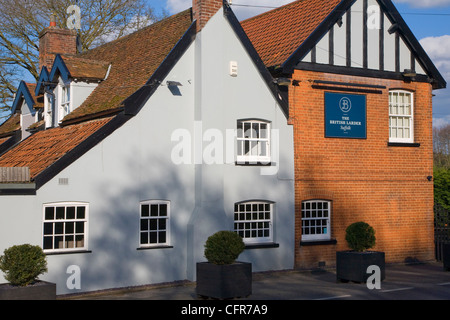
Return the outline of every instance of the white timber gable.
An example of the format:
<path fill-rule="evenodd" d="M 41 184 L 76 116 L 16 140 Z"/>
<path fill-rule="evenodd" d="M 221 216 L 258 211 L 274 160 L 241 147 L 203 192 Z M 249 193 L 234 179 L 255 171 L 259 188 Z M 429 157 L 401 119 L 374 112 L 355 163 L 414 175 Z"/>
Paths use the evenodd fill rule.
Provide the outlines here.
<path fill-rule="evenodd" d="M 417 55 L 408 43 L 405 33 L 399 28 L 399 24 L 388 14 L 378 0 L 356 0 L 351 6 L 329 29 L 301 59 L 300 64 L 304 63 L 373 70 L 391 72 L 397 72 L 413 71 L 417 74 L 425 76 L 427 74 Z"/>

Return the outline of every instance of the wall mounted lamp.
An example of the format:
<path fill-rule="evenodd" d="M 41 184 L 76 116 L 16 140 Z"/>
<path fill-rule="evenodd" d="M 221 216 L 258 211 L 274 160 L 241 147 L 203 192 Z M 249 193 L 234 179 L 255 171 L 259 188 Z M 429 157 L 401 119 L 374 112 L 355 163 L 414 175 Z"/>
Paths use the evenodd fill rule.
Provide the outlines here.
<path fill-rule="evenodd" d="M 409 78 L 413 78 L 417 75 L 416 72 L 410 69 L 405 69 L 402 74 L 405 77 Z"/>
<path fill-rule="evenodd" d="M 291 80 L 287 78 L 281 77 L 280 78 L 274 79 L 274 83 L 280 86 L 289 86 L 291 84 Z"/>
<path fill-rule="evenodd" d="M 166 85 L 170 87 L 176 87 L 181 86 L 183 85 L 179 82 L 175 81 L 168 81 L 167 80 Z"/>

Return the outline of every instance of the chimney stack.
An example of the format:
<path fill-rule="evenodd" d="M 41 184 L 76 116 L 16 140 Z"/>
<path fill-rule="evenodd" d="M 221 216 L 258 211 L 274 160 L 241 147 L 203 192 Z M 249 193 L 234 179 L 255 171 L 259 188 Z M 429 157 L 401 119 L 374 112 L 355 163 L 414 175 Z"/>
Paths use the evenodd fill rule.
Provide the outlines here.
<path fill-rule="evenodd" d="M 49 71 L 50 70 L 54 61 L 56 54 L 77 54 L 77 34 L 75 30 L 64 29 L 57 27 L 56 16 L 52 15 L 50 19 L 50 25 L 41 32 L 39 36 L 39 72 L 45 65 Z"/>
<path fill-rule="evenodd" d="M 197 21 L 197 33 L 201 31 L 206 24 L 213 15 L 216 14 L 219 9 L 222 8 L 225 0 L 193 0 L 192 8 L 193 12 L 193 19 Z"/>

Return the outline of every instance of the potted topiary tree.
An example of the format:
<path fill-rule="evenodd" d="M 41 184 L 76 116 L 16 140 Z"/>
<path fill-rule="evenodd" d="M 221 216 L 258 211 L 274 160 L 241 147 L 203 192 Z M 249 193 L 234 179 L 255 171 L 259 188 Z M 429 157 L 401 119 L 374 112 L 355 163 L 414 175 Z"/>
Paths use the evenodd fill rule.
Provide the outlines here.
<path fill-rule="evenodd" d="M 347 227 L 345 239 L 352 250 L 344 251 L 338 251 L 336 254 L 336 273 L 338 281 L 345 281 L 366 282 L 368 278 L 371 274 L 367 272 L 368 267 L 374 265 L 380 267 L 380 280 L 384 280 L 385 276 L 385 253 L 377 251 L 368 251 L 376 244 L 375 230 L 368 224 L 364 222 L 355 222 Z"/>
<path fill-rule="evenodd" d="M 252 267 L 251 263 L 235 261 L 245 248 L 242 238 L 237 233 L 230 231 L 219 231 L 208 238 L 205 244 L 205 249 L 204 254 L 208 262 L 201 262 L 197 263 L 197 284 L 196 291 L 199 296 L 220 299 L 225 299 L 242 297 L 246 297 L 250 295 L 252 291 Z"/>
<path fill-rule="evenodd" d="M 39 246 L 35 246 L 28 244 L 23 244 L 10 247 L 4 250 L 4 255 L 0 257 L 0 270 L 5 273 L 4 277 L 9 283 L 0 284 L 0 300 L 51 300 L 56 299 L 56 284 L 38 280 L 39 276 L 47 271 L 47 263 L 45 254 Z"/>

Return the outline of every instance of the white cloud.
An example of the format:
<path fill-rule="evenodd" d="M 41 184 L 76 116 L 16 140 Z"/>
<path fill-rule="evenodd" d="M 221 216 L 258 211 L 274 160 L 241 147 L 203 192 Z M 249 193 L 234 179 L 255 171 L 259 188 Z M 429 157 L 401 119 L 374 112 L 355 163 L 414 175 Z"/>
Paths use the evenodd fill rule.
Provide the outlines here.
<path fill-rule="evenodd" d="M 430 8 L 437 7 L 450 6 L 450 0 L 395 0 L 396 3 L 406 3 L 412 6 L 412 7 L 421 8 Z"/>
<path fill-rule="evenodd" d="M 450 83 L 450 35 L 443 35 L 445 36 L 433 37 L 429 37 L 421 39 L 420 42 L 423 47 L 439 71 L 447 82 Z M 443 89 L 434 91 L 435 96 L 433 99 L 433 126 L 441 126 L 450 123 L 450 113 L 449 109 L 450 103 L 450 89 Z"/>
<path fill-rule="evenodd" d="M 265 12 L 271 10 L 276 7 L 279 7 L 287 4 L 293 2 L 293 0 L 232 0 L 232 4 L 231 6 L 234 12 L 239 20 L 243 20 Z"/>
<path fill-rule="evenodd" d="M 233 11 L 236 15 L 239 20 L 243 20 L 262 13 L 272 9 L 272 8 L 281 6 L 289 3 L 295 0 L 231 0 L 231 6 Z M 191 7 L 192 5 L 192 0 L 167 0 L 166 9 L 172 14 L 180 12 Z"/>
<path fill-rule="evenodd" d="M 180 12 L 189 8 L 192 6 L 192 0 L 167 0 L 167 2 L 166 7 L 170 14 L 174 14 Z"/>
<path fill-rule="evenodd" d="M 432 60 L 447 82 L 450 82 L 450 35 L 445 35 L 437 37 L 428 37 L 420 40 L 421 44 Z"/>

